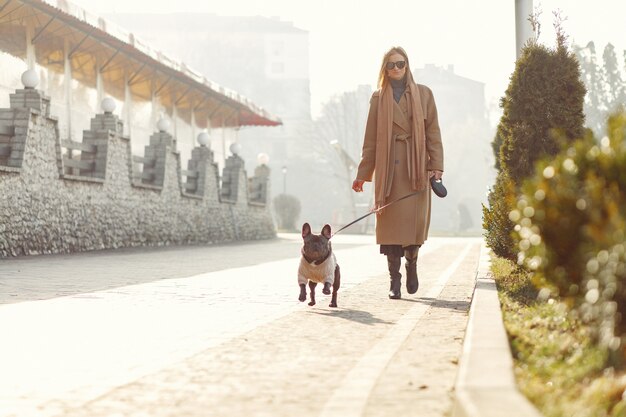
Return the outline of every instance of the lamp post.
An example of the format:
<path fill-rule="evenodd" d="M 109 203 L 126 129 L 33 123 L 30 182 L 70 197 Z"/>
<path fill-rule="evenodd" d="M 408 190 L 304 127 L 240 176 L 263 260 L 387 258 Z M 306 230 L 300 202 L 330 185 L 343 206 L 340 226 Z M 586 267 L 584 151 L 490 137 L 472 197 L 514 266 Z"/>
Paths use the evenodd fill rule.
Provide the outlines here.
<path fill-rule="evenodd" d="M 270 159 L 268 154 L 264 153 L 259 153 L 257 156 L 257 161 L 259 165 L 268 165 Z"/>
<path fill-rule="evenodd" d="M 331 140 L 330 144 L 337 152 L 344 167 L 346 171 L 347 179 L 347 185 L 346 190 L 350 190 L 348 192 L 351 202 L 351 207 L 352 215 L 356 218 L 356 203 L 354 194 L 351 189 L 352 171 L 356 168 L 357 164 L 346 151 L 341 145 L 338 140 Z"/>
<path fill-rule="evenodd" d="M 285 166 L 282 167 L 283 179 L 283 194 L 286 194 L 286 185 L 287 171 L 287 167 Z"/>
<path fill-rule="evenodd" d="M 533 15 L 533 0 L 515 0 L 515 11 L 516 45 L 516 57 L 519 58 L 523 46 L 529 39 L 537 35 L 533 32 L 533 28 L 529 20 L 529 16 Z"/>

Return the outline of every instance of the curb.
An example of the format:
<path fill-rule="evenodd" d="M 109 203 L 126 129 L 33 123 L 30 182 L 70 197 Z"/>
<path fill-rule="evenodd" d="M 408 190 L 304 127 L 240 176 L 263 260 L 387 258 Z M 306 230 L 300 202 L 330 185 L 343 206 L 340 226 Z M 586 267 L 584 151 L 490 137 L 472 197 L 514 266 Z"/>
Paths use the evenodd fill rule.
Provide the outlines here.
<path fill-rule="evenodd" d="M 472 300 L 457 380 L 455 386 L 455 396 L 453 410 L 453 417 L 542 417 L 542 415 L 517 388 L 513 371 L 513 361 L 508 339 L 503 322 L 501 308 L 495 283 L 490 273 L 490 250 L 483 241 L 477 274 L 476 284 Z"/>

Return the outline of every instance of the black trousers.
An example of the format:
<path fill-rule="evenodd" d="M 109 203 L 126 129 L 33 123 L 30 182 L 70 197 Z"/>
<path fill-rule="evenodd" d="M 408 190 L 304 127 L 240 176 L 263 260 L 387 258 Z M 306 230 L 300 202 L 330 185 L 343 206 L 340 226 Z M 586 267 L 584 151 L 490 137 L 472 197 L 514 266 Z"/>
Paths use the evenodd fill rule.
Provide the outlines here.
<path fill-rule="evenodd" d="M 422 245 L 411 245 L 407 246 L 397 245 L 380 245 L 380 254 L 392 256 L 403 257 L 405 249 L 411 249 L 416 248 Z"/>

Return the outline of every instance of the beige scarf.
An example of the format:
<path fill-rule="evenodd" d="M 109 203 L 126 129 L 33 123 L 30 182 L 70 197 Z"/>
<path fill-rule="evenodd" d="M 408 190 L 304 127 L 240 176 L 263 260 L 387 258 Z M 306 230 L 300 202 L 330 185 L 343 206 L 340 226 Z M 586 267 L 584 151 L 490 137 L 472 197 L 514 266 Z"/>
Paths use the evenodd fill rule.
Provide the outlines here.
<path fill-rule="evenodd" d="M 385 203 L 391 189 L 390 184 L 386 183 L 391 178 L 390 171 L 394 167 L 389 165 L 389 155 L 392 149 L 393 99 L 393 91 L 389 82 L 379 95 L 377 122 L 377 133 L 375 195 L 376 202 L 379 206 Z M 407 73 L 407 84 L 411 98 L 408 103 L 409 107 L 409 112 L 412 116 L 412 139 L 408 157 L 409 171 L 409 178 L 412 190 L 425 190 L 428 184 L 426 143 L 424 119 L 424 115 L 418 86 L 413 80 L 411 74 Z"/>

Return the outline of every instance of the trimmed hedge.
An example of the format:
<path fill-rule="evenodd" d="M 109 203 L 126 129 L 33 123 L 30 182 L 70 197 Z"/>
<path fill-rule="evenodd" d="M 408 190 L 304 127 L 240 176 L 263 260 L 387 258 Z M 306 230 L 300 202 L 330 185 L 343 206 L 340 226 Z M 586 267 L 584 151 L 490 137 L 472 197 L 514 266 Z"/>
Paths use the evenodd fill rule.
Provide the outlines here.
<path fill-rule="evenodd" d="M 277 216 L 278 224 L 278 229 L 282 231 L 295 231 L 300 230 L 296 226 L 296 222 L 300 216 L 301 206 L 299 199 L 293 195 L 287 194 L 279 194 L 273 198 L 273 207 Z"/>

